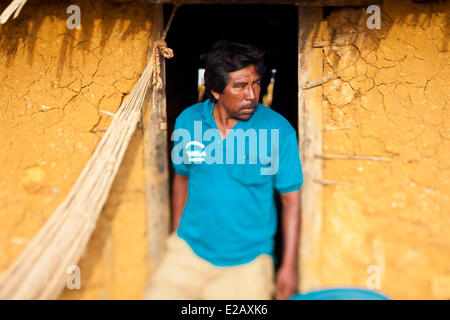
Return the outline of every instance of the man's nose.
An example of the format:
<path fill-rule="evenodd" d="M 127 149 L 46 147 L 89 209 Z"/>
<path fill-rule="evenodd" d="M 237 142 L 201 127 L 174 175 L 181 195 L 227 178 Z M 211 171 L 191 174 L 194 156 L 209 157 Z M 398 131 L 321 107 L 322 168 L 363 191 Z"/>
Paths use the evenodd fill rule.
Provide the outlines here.
<path fill-rule="evenodd" d="M 252 101 L 256 99 L 256 92 L 255 88 L 254 88 L 251 86 L 249 86 L 249 89 L 247 91 L 247 98 L 248 100 L 252 100 Z"/>

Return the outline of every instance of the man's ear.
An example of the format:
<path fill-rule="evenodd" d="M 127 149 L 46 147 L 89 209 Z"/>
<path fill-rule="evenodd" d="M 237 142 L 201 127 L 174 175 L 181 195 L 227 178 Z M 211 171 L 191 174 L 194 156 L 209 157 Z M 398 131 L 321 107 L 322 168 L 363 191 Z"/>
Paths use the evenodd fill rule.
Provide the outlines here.
<path fill-rule="evenodd" d="M 220 96 L 220 94 L 212 90 L 211 91 L 211 92 L 216 101 L 219 100 Z"/>

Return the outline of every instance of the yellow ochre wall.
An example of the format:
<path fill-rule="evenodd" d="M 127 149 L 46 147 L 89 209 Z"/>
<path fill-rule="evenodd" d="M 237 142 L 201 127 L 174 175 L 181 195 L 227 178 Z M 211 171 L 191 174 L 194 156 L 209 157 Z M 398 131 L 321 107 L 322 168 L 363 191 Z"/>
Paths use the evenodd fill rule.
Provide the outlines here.
<path fill-rule="evenodd" d="M 389 162 L 342 159 L 323 160 L 323 179 L 344 182 L 338 185 L 323 185 L 323 213 L 320 238 L 319 267 L 316 271 L 323 286 L 353 285 L 366 287 L 368 280 L 372 285 L 377 271 L 380 276 L 380 290 L 394 298 L 417 299 L 450 299 L 450 110 L 449 99 L 450 85 L 449 22 L 450 4 L 415 4 L 410 1 L 384 1 L 381 11 L 381 30 L 368 30 L 365 20 L 370 16 L 365 9 L 342 8 L 334 10 L 324 19 L 322 41 L 330 41 L 331 45 L 324 45 L 324 74 L 334 73 L 338 78 L 323 85 L 323 113 L 324 117 L 323 154 L 354 156 L 359 155 L 389 158 Z"/>
<path fill-rule="evenodd" d="M 99 111 L 116 112 L 123 97 L 130 92 L 144 68 L 151 26 L 149 5 L 137 2 L 116 4 L 106 1 L 35 1 L 29 0 L 18 17 L 0 27 L 0 272 L 6 269 L 18 256 L 22 250 L 68 193 L 111 121 L 112 117 Z M 61 299 L 135 299 L 141 297 L 147 276 L 145 267 L 146 247 L 145 188 L 144 190 L 142 131 L 137 130 L 132 140 L 110 194 L 84 256 L 79 263 L 81 274 L 81 290 L 64 290 Z M 66 27 L 67 7 L 73 3 L 81 8 L 81 29 L 70 30 Z M 10 1 L 2 1 L 0 10 L 4 9 Z"/>

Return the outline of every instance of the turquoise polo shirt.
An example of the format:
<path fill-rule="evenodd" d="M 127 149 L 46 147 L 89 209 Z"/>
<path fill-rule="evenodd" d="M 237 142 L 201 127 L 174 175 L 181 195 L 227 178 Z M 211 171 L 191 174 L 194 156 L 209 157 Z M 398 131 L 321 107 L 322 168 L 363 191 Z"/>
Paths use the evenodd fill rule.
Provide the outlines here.
<path fill-rule="evenodd" d="M 239 120 L 225 138 L 221 137 L 213 115 L 214 101 L 208 100 L 189 107 L 178 116 L 172 136 L 174 146 L 171 154 L 172 162 L 175 173 L 188 177 L 188 195 L 177 232 L 178 236 L 186 241 L 196 255 L 217 266 L 232 266 L 250 262 L 261 254 L 274 255 L 274 237 L 277 227 L 277 214 L 274 196 L 275 188 L 281 194 L 301 189 L 303 178 L 296 131 L 284 117 L 260 103 L 249 120 Z"/>

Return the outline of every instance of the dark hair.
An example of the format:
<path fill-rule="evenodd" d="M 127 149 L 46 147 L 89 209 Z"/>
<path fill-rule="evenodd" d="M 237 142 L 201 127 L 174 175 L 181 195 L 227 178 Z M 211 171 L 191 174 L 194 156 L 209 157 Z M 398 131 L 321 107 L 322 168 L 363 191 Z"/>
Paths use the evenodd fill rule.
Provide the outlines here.
<path fill-rule="evenodd" d="M 216 103 L 216 101 L 211 91 L 222 93 L 230 79 L 229 77 L 229 73 L 254 65 L 256 71 L 261 78 L 265 72 L 264 62 L 262 57 L 264 52 L 252 45 L 222 40 L 216 43 L 215 43 L 210 52 L 202 55 L 201 58 L 206 60 L 204 77 L 205 81 L 205 95 Z"/>

